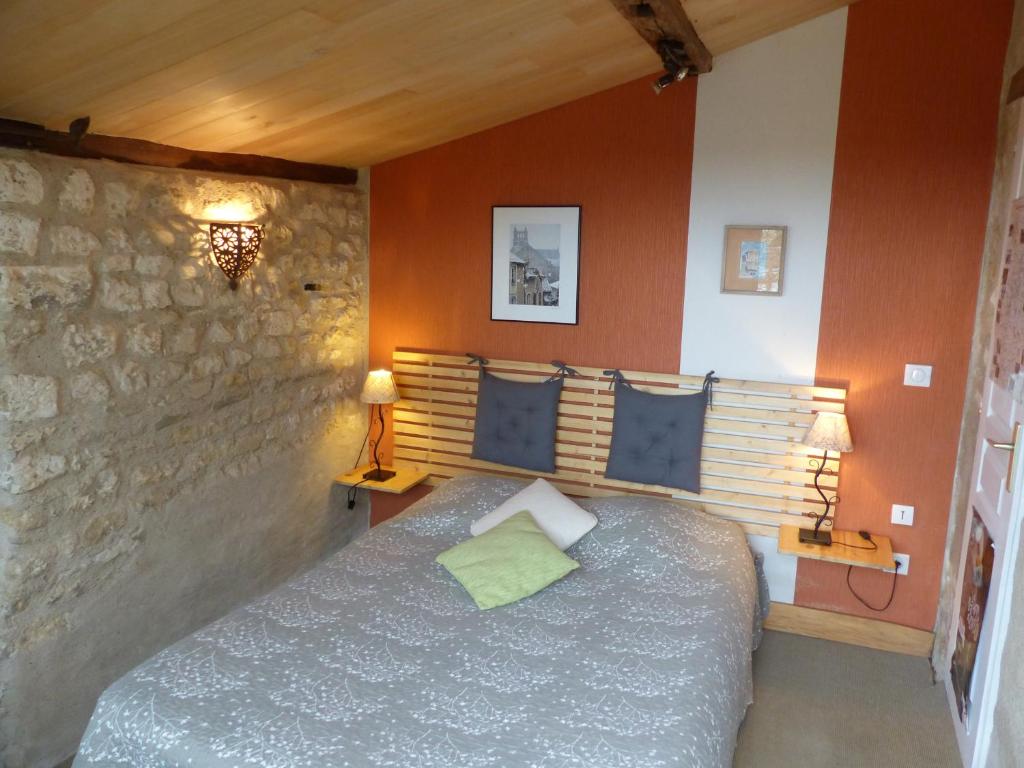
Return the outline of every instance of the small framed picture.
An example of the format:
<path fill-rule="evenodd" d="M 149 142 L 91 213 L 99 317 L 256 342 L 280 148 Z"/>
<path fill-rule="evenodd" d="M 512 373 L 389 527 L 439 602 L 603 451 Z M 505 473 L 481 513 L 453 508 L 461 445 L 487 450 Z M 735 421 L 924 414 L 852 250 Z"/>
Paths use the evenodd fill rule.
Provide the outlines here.
<path fill-rule="evenodd" d="M 581 206 L 494 206 L 492 210 L 492 285 L 491 320 L 499 320 L 567 324 L 578 324 L 579 263 Z"/>
<path fill-rule="evenodd" d="M 722 269 L 721 292 L 778 296 L 782 294 L 787 227 L 781 226 L 745 226 L 731 225 L 725 227 L 725 239 Z"/>

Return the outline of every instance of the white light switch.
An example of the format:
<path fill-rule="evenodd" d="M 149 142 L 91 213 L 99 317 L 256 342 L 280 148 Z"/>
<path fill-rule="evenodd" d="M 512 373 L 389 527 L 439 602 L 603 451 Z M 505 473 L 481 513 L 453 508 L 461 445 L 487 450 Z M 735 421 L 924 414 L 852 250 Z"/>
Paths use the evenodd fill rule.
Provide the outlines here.
<path fill-rule="evenodd" d="M 904 386 L 925 387 L 930 387 L 931 381 L 932 369 L 932 365 L 910 364 L 906 364 L 905 368 L 904 381 Z"/>
<path fill-rule="evenodd" d="M 914 515 L 914 507 L 909 505 L 892 504 L 891 520 L 892 524 L 909 526 L 913 525 Z"/>

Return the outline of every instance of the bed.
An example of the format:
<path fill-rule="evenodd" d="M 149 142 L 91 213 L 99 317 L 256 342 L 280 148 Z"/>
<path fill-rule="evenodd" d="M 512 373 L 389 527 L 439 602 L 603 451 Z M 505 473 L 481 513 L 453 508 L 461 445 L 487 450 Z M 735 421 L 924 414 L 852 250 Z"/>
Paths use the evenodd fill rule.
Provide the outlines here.
<path fill-rule="evenodd" d="M 472 475 L 450 480 L 399 516 L 375 528 L 304 575 L 164 650 L 113 684 L 100 698 L 73 766 L 111 766 L 225 768 L 242 766 L 437 767 L 639 768 L 731 765 L 737 731 L 752 696 L 751 659 L 767 604 L 766 592 L 740 526 L 667 500 L 637 496 L 608 497 L 581 502 L 600 519 L 597 527 L 568 551 L 582 566 L 562 581 L 514 605 L 482 612 L 433 557 L 468 536 L 469 524 L 521 489 L 523 481 Z"/>

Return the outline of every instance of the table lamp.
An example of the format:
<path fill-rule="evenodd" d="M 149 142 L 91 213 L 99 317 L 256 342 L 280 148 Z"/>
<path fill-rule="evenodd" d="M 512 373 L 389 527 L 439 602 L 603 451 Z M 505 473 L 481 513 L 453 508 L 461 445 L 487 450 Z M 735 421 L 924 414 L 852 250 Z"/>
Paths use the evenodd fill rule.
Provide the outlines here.
<path fill-rule="evenodd" d="M 382 469 L 379 454 L 379 446 L 385 432 L 385 422 L 383 408 L 384 404 L 398 402 L 400 398 L 392 373 L 385 369 L 381 369 L 368 372 L 360 397 L 361 402 L 375 405 L 377 409 L 377 418 L 379 425 L 379 433 L 376 440 L 372 442 L 372 452 L 374 468 L 363 474 L 363 480 L 382 481 L 395 476 L 395 472 Z M 371 421 L 374 415 L 371 409 Z"/>
<path fill-rule="evenodd" d="M 819 412 L 802 440 L 804 445 L 824 450 L 824 455 L 817 463 L 814 479 L 815 487 L 825 503 L 825 511 L 816 520 L 813 530 L 801 528 L 799 535 L 799 542 L 828 546 L 832 545 L 831 532 L 819 530 L 826 519 L 833 503 L 837 501 L 836 496 L 829 497 L 822 490 L 819 484 L 820 475 L 825 471 L 829 451 L 848 452 L 854 450 L 846 416 L 842 413 L 826 412 Z"/>

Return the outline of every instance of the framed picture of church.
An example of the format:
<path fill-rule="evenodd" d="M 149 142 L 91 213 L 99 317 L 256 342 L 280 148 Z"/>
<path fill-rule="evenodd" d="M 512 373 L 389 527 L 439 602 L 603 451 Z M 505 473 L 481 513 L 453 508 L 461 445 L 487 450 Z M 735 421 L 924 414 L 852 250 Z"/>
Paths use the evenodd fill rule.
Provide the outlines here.
<path fill-rule="evenodd" d="M 578 296 L 581 206 L 560 205 L 556 206 L 494 206 L 492 210 L 492 283 L 491 320 L 565 324 L 574 325 L 578 323 Z"/>

